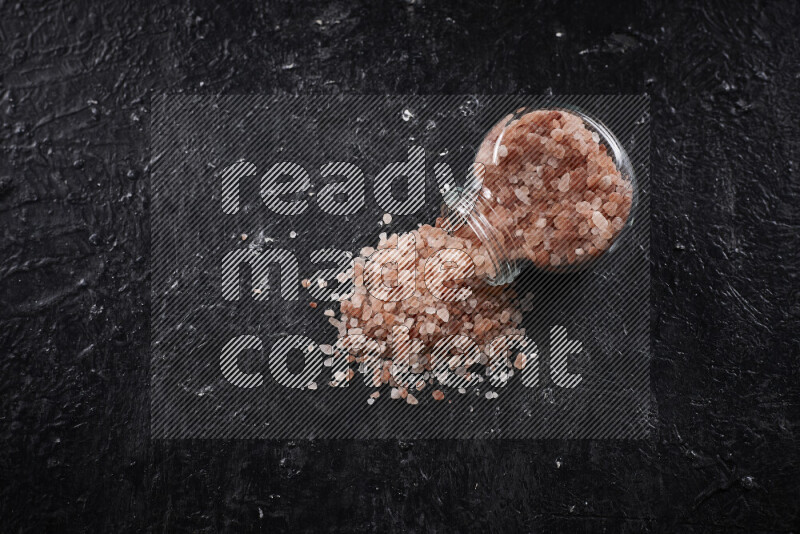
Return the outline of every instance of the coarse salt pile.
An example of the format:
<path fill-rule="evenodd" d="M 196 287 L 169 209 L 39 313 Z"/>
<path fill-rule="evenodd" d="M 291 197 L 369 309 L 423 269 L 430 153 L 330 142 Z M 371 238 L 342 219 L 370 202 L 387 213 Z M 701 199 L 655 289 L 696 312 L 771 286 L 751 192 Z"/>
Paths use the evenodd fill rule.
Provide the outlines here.
<path fill-rule="evenodd" d="M 407 400 L 408 390 L 419 389 L 435 383 L 437 363 L 434 348 L 437 342 L 449 336 L 460 335 L 467 337 L 482 351 L 471 358 L 458 358 L 456 350 L 447 355 L 449 369 L 469 381 L 472 366 L 491 364 L 484 347 L 499 336 L 525 335 L 519 325 L 523 317 L 512 301 L 514 296 L 511 290 L 490 287 L 480 284 L 478 279 L 489 259 L 480 259 L 485 253 L 474 241 L 450 236 L 441 228 L 425 225 L 416 230 L 403 234 L 381 235 L 377 250 L 367 246 L 354 261 L 351 269 L 339 275 L 338 282 L 353 281 L 354 294 L 341 302 L 338 318 L 332 310 L 327 312 L 331 324 L 338 329 L 339 341 L 335 348 L 326 346 L 325 350 L 361 364 L 369 363 L 368 369 L 372 374 L 374 386 L 388 384 L 397 389 L 399 395 Z M 403 242 L 415 248 L 413 263 L 399 261 L 394 268 L 382 270 L 383 282 L 389 286 L 400 287 L 399 273 L 414 273 L 416 283 L 412 293 L 396 302 L 385 301 L 373 294 L 364 282 L 366 261 L 378 251 L 402 249 Z M 397 327 L 402 327 L 409 339 L 419 341 L 421 350 L 412 352 L 409 359 L 401 361 L 386 343 L 387 338 L 398 333 Z M 410 373 L 396 373 L 398 362 L 410 367 Z M 443 265 L 455 269 L 446 280 L 441 274 Z M 361 343 L 363 339 L 374 340 L 372 353 Z M 435 400 L 444 399 L 444 393 L 437 389 L 432 394 Z M 474 269 L 462 260 L 465 254 L 472 258 Z M 352 379 L 352 373 L 341 378 Z"/>
<path fill-rule="evenodd" d="M 521 115 L 517 118 L 506 117 L 491 130 L 480 147 L 475 162 L 484 166 L 484 179 L 478 206 L 492 226 L 501 229 L 506 242 L 501 244 L 507 259 L 528 258 L 540 267 L 553 267 L 575 264 L 597 256 L 608 249 L 624 226 L 631 210 L 633 191 L 629 176 L 622 175 L 600 140 L 598 133 L 589 130 L 580 117 L 566 111 L 538 110 Z M 462 227 L 456 234 L 467 239 L 476 239 L 467 227 Z"/>

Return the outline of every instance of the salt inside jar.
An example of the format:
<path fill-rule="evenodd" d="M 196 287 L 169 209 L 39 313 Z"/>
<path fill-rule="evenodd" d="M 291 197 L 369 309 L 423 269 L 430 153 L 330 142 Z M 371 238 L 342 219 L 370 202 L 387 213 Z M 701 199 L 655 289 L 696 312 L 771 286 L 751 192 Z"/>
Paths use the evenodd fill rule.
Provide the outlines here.
<path fill-rule="evenodd" d="M 635 179 L 631 163 L 622 145 L 606 126 L 578 109 L 523 109 L 505 117 L 490 130 L 478 150 L 471 180 L 466 186 L 446 194 L 443 216 L 436 223 L 455 236 L 472 240 L 476 251 L 484 251 L 491 264 L 484 269 L 476 268 L 476 272 L 493 285 L 508 284 L 520 273 L 522 260 L 528 260 L 541 269 L 560 270 L 581 267 L 611 250 L 628 223 L 635 196 Z"/>

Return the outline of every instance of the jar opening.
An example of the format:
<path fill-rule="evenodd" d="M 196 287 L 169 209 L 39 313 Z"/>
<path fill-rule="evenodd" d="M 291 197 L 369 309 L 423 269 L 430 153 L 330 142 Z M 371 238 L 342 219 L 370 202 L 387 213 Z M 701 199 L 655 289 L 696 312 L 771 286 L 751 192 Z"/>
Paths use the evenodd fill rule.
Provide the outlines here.
<path fill-rule="evenodd" d="M 605 125 L 580 110 L 566 107 L 543 109 L 521 108 L 498 123 L 487 135 L 476 156 L 472 175 L 464 186 L 444 193 L 444 228 L 453 235 L 478 239 L 480 252 L 477 257 L 480 267 L 479 274 L 491 285 L 508 284 L 518 274 L 523 258 L 532 261 L 537 267 L 551 271 L 564 271 L 584 268 L 600 256 L 618 247 L 619 239 L 632 221 L 632 208 L 637 196 L 635 177 L 631 163 L 620 142 Z M 487 257 L 493 269 L 489 269 L 480 256 Z"/>
<path fill-rule="evenodd" d="M 462 188 L 455 188 L 445 200 L 445 207 L 443 228 L 452 235 L 467 226 L 486 250 L 488 258 L 492 265 L 492 273 L 484 277 L 487 283 L 494 286 L 509 284 L 516 276 L 520 270 L 517 259 L 510 257 L 510 250 L 508 246 L 512 241 L 507 229 L 499 228 L 491 224 L 486 215 L 494 211 L 491 200 L 491 192 L 485 188 L 481 188 L 479 192 L 467 191 Z"/>

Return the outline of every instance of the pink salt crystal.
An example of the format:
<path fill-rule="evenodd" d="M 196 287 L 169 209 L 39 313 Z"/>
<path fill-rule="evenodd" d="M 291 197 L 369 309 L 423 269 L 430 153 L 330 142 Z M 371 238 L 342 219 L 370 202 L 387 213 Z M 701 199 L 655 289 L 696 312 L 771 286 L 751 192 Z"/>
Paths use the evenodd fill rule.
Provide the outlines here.
<path fill-rule="evenodd" d="M 606 202 L 603 206 L 603 211 L 605 211 L 608 215 L 612 216 L 616 214 L 618 207 L 618 205 L 614 202 Z"/>
<path fill-rule="evenodd" d="M 609 224 L 607 220 L 599 211 L 595 211 L 592 215 L 592 221 L 596 227 L 602 231 L 603 230 L 607 229 Z"/>
<path fill-rule="evenodd" d="M 504 145 L 500 145 L 498 151 L 498 156 L 502 158 L 506 157 L 508 155 L 508 151 L 506 146 Z"/>
<path fill-rule="evenodd" d="M 562 192 L 567 192 L 570 188 L 570 175 L 567 171 L 558 182 L 558 190 Z"/>
<path fill-rule="evenodd" d="M 576 211 L 583 215 L 588 216 L 592 214 L 592 209 L 590 203 L 585 201 L 580 201 L 575 204 Z"/>
<path fill-rule="evenodd" d="M 565 212 L 560 212 L 554 219 L 554 226 L 558 229 L 567 228 L 571 222 L 568 216 Z"/>
<path fill-rule="evenodd" d="M 521 188 L 515 188 L 514 191 L 515 196 L 522 202 L 527 205 L 530 205 L 530 199 L 528 198 L 528 194 L 524 192 Z"/>
<path fill-rule="evenodd" d="M 539 245 L 542 241 L 544 236 L 543 232 L 539 231 L 532 231 L 534 232 L 529 232 L 523 235 L 527 244 L 531 246 L 535 246 Z"/>
<path fill-rule="evenodd" d="M 439 317 L 443 322 L 447 322 L 451 316 L 446 308 L 441 308 L 437 310 L 437 314 Z"/>

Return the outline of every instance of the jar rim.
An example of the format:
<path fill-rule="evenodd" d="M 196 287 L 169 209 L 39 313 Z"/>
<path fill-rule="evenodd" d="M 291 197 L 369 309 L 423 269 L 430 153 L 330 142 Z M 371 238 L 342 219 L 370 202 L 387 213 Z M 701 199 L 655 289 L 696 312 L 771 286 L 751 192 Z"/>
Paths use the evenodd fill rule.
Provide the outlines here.
<path fill-rule="evenodd" d="M 450 204 L 446 203 L 444 207 L 447 211 L 442 214 L 445 222 L 443 229 L 452 235 L 457 230 L 465 225 L 476 235 L 485 248 L 494 269 L 494 276 L 485 276 L 485 282 L 493 286 L 504 285 L 513 281 L 521 269 L 517 260 L 509 257 L 504 245 L 511 237 L 508 233 L 492 225 L 485 215 L 484 210 L 493 210 L 490 202 L 480 193 L 467 193 L 458 198 L 463 201 L 457 200 Z M 481 187 L 480 191 L 490 193 L 487 189 Z M 458 190 L 463 188 L 454 188 Z"/>
<path fill-rule="evenodd" d="M 627 177 L 628 181 L 631 185 L 632 198 L 630 211 L 624 225 L 602 257 L 618 248 L 623 236 L 628 233 L 628 228 L 633 225 L 639 194 L 638 185 L 632 162 L 620 140 L 603 122 L 579 106 L 565 104 L 540 107 L 527 106 L 517 109 L 506 122 L 503 129 L 495 143 L 492 154 L 494 164 L 498 164 L 499 158 L 498 152 L 505 132 L 517 121 L 526 114 L 537 111 L 563 111 L 578 116 L 589 130 L 597 133 L 599 137 L 599 143 L 605 147 L 606 151 L 623 177 Z M 583 268 L 594 262 L 589 261 L 574 265 L 549 268 L 551 270 L 569 270 L 577 268 Z"/>
<path fill-rule="evenodd" d="M 482 208 L 493 209 L 483 196 L 482 192 L 489 191 L 484 188 L 485 168 L 483 164 L 474 162 L 464 187 L 457 187 L 443 193 L 445 213 L 445 230 L 451 233 L 467 224 L 489 251 L 496 275 L 486 281 L 492 285 L 501 285 L 511 282 L 521 270 L 518 260 L 506 257 L 502 243 L 511 236 L 502 236 L 502 230 L 494 227 L 475 208 L 479 203 Z M 506 131 L 524 115 L 536 111 L 563 111 L 578 116 L 589 130 L 598 134 L 600 143 L 614 162 L 615 166 L 631 185 L 632 199 L 630 211 L 624 225 L 608 248 L 601 257 L 618 248 L 619 244 L 633 222 L 639 194 L 637 181 L 631 160 L 619 139 L 614 134 L 602 121 L 576 106 L 525 107 L 517 109 L 506 122 L 492 148 L 492 159 L 495 164 L 499 161 L 499 149 Z M 584 268 L 595 261 L 585 261 L 578 264 L 546 268 L 552 271 L 570 271 Z"/>

